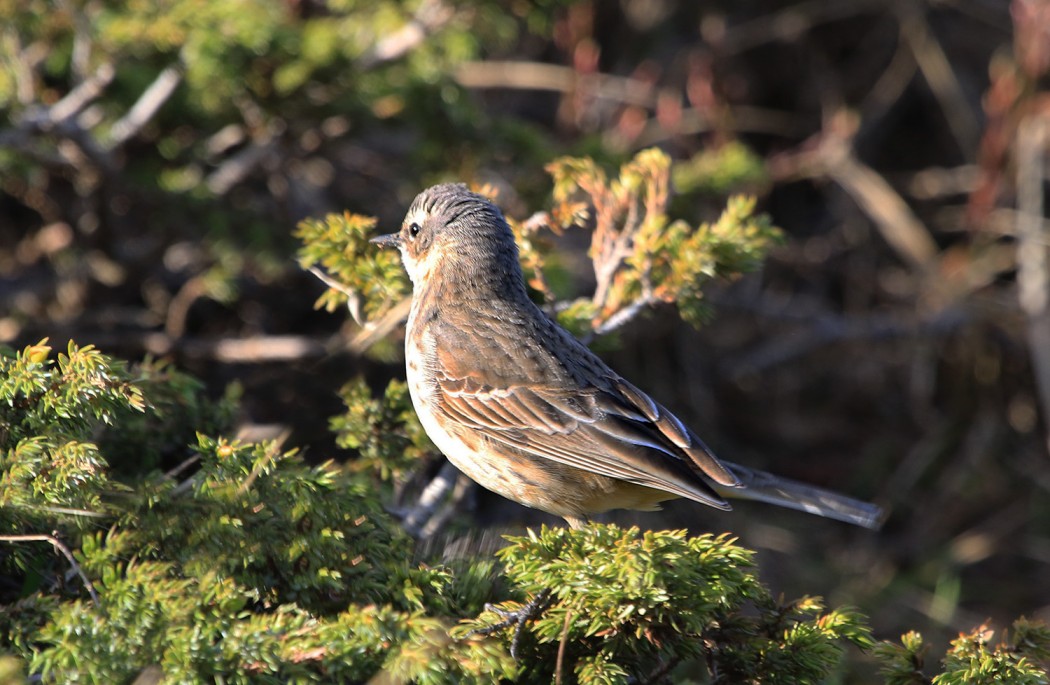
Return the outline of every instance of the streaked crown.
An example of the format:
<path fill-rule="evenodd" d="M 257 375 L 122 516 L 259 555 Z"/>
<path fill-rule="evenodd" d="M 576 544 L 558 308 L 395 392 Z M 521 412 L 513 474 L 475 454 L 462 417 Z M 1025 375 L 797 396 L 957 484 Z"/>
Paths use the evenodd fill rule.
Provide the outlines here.
<path fill-rule="evenodd" d="M 462 287 L 494 287 L 499 289 L 524 292 L 523 279 L 513 234 L 500 210 L 486 198 L 471 191 L 463 184 L 441 184 L 426 189 L 415 198 L 406 215 L 397 241 L 408 274 L 417 288 L 434 278 L 460 283 Z"/>

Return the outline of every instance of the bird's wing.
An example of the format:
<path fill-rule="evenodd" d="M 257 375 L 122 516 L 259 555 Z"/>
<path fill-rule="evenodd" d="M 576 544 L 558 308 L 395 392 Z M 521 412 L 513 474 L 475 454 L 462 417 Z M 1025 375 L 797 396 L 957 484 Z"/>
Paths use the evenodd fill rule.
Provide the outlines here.
<path fill-rule="evenodd" d="M 740 481 L 675 416 L 618 376 L 605 377 L 605 387 L 566 388 L 550 385 L 526 383 L 495 387 L 471 373 L 454 373 L 455 362 L 436 368 L 436 390 L 445 416 L 467 429 L 479 432 L 489 439 L 568 466 L 668 492 L 726 510 L 728 505 L 701 476 L 727 487 L 736 486 Z"/>

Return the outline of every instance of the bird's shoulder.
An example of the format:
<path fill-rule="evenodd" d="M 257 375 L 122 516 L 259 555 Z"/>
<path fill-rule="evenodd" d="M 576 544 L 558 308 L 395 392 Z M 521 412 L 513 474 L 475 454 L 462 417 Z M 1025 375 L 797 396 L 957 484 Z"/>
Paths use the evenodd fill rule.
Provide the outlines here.
<path fill-rule="evenodd" d="M 452 379 L 470 378 L 475 385 L 493 388 L 507 388 L 515 386 L 548 386 L 572 392 L 582 392 L 593 386 L 601 388 L 606 385 L 606 377 L 612 373 L 604 363 L 532 304 L 511 306 L 495 302 L 471 308 L 434 307 L 429 314 L 418 317 L 413 334 L 426 342 L 434 369 Z"/>

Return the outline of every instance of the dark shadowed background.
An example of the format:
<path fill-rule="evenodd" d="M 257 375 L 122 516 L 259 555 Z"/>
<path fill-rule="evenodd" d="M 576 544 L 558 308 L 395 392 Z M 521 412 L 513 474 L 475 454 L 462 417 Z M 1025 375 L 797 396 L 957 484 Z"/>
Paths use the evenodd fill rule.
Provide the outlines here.
<path fill-rule="evenodd" d="M 732 532 L 760 554 L 762 577 L 784 595 L 816 594 L 864 609 L 880 639 L 918 628 L 935 646 L 987 619 L 1000 628 L 1019 615 L 1050 619 L 1050 456 L 1050 324 L 1045 172 L 1050 134 L 1050 8 L 1037 0 L 1000 0 L 676 3 L 665 0 L 524 3 L 378 2 L 365 9 L 333 0 L 245 3 L 172 1 L 159 8 L 31 1 L 0 6 L 0 342 L 20 347 L 47 337 L 58 350 L 70 339 L 128 359 L 163 355 L 203 379 L 216 396 L 234 380 L 243 385 L 243 426 L 249 435 L 290 432 L 309 460 L 354 458 L 336 448 L 326 422 L 342 408 L 336 391 L 359 374 L 377 389 L 404 372 L 392 346 L 370 356 L 349 351 L 350 317 L 313 310 L 323 285 L 295 263 L 297 221 L 344 209 L 378 217 L 382 233 L 395 230 L 415 192 L 440 179 L 494 184 L 506 213 L 522 220 L 548 204 L 551 184 L 542 166 L 560 154 L 591 155 L 611 170 L 641 148 L 659 145 L 677 161 L 675 214 L 693 222 L 714 218 L 730 192 L 752 192 L 786 236 L 759 273 L 708 289 L 711 320 L 699 331 L 679 321 L 672 308 L 652 310 L 598 346 L 607 361 L 686 420 L 723 457 L 880 502 L 890 517 L 878 534 L 748 502 L 729 515 L 680 502 L 661 513 L 612 517 L 644 526 Z M 548 519 L 477 490 L 464 500 L 467 516 L 443 535 L 452 538 L 485 525 L 501 532 Z M 570 283 L 577 294 L 589 287 L 582 242 L 569 240 Z M 486 554 L 492 537 L 472 534 Z"/>

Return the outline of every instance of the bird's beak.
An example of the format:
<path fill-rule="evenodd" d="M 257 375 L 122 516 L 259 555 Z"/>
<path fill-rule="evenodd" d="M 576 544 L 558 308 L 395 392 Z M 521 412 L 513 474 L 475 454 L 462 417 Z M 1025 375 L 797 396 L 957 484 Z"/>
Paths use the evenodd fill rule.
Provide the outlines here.
<path fill-rule="evenodd" d="M 395 233 L 375 237 L 369 240 L 370 243 L 377 245 L 383 248 L 401 248 L 402 240 L 400 234 Z"/>

